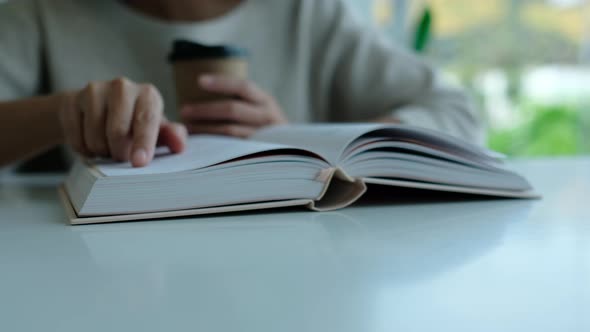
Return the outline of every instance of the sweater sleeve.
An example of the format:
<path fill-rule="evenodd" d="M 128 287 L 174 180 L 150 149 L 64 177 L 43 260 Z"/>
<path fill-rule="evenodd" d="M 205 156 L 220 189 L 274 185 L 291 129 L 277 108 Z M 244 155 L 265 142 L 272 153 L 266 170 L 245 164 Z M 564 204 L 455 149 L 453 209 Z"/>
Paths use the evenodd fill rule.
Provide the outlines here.
<path fill-rule="evenodd" d="M 16 0 L 0 4 L 0 101 L 19 99 L 33 96 L 39 93 L 41 82 L 41 45 L 39 27 L 34 2 L 29 0 Z"/>
<path fill-rule="evenodd" d="M 445 83 L 438 72 L 416 55 L 386 39 L 385 36 L 359 23 L 341 0 L 313 0 L 313 5 L 313 55 L 315 89 L 329 95 L 331 99 L 323 106 L 328 107 L 326 121 L 365 121 L 385 116 L 390 114 L 404 123 L 441 131 L 474 142 L 483 143 L 484 133 L 481 116 L 472 102 L 462 90 Z"/>

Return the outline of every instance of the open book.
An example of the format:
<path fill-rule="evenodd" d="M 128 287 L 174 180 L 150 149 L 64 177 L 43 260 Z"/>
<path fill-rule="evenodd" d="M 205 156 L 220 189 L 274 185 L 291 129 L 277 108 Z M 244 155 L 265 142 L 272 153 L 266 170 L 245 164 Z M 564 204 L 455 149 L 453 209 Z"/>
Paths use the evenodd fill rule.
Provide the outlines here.
<path fill-rule="evenodd" d="M 399 125 L 355 124 L 325 124 L 272 127 L 261 131 L 248 140 L 214 136 L 195 136 L 190 138 L 185 152 L 174 156 L 161 149 L 148 167 L 133 169 L 129 163 L 78 160 L 66 181 L 62 194 L 73 224 L 81 224 L 158 218 L 295 206 L 303 206 L 320 211 L 338 209 L 354 203 L 367 190 L 367 184 L 374 184 L 504 197 L 525 198 L 535 197 L 533 190 L 524 178 L 503 168 L 500 155 L 434 131 Z"/>

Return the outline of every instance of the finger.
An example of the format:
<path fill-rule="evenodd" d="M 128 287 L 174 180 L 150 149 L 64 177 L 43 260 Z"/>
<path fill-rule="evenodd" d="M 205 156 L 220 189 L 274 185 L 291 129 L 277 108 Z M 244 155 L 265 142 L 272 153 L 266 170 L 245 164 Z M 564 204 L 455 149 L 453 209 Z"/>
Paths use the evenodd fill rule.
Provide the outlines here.
<path fill-rule="evenodd" d="M 150 163 L 153 157 L 162 118 L 163 105 L 161 96 L 157 89 L 151 85 L 144 85 L 140 87 L 138 96 L 136 101 L 132 123 L 133 140 L 132 147 L 131 162 L 134 167 L 143 167 Z"/>
<path fill-rule="evenodd" d="M 158 146 L 165 146 L 169 148 L 172 153 L 179 153 L 183 152 L 186 146 L 186 142 L 188 138 L 188 134 L 187 130 L 185 126 L 181 124 L 168 122 L 164 122 L 160 128 L 160 132 L 158 138 Z"/>
<path fill-rule="evenodd" d="M 85 145 L 91 154 L 103 157 L 108 157 L 110 153 L 105 133 L 106 122 L 106 113 L 105 88 L 103 83 L 91 83 L 83 90 L 79 106 L 82 114 L 84 127 L 83 132 Z"/>
<path fill-rule="evenodd" d="M 256 86 L 253 82 L 246 80 L 228 76 L 216 75 L 204 75 L 199 78 L 199 83 L 202 88 L 210 92 L 236 97 L 255 103 L 265 103 L 269 98 L 265 92 Z"/>
<path fill-rule="evenodd" d="M 125 79 L 118 79 L 111 82 L 109 92 L 106 125 L 106 131 L 108 146 L 113 158 L 120 161 L 128 161 L 130 157 L 132 141 L 131 138 L 131 125 L 133 118 L 134 106 L 137 95 L 137 87 L 131 82 Z"/>
<path fill-rule="evenodd" d="M 247 126 L 232 124 L 188 124 L 187 127 L 190 134 L 204 134 L 219 135 L 236 137 L 241 138 L 248 138 L 256 132 L 256 128 Z"/>
<path fill-rule="evenodd" d="M 85 156 L 89 156 L 89 152 L 84 143 L 83 132 L 83 123 L 81 110 L 78 107 L 78 98 L 80 98 L 80 93 L 69 93 L 64 95 L 60 117 L 61 122 L 66 144 L 70 146 L 78 153 Z"/>
<path fill-rule="evenodd" d="M 228 101 L 223 101 L 189 105 L 185 106 L 181 111 L 181 119 L 187 123 L 199 121 L 205 121 L 228 122 L 252 126 L 262 126 L 270 123 L 270 118 L 269 113 L 260 108 L 241 101 L 230 100 Z"/>

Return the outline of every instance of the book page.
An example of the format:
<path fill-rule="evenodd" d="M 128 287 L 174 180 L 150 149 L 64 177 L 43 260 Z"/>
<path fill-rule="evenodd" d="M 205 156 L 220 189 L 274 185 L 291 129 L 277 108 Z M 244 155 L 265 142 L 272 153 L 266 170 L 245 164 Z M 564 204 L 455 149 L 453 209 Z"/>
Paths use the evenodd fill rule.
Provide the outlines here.
<path fill-rule="evenodd" d="M 322 124 L 277 126 L 262 130 L 250 138 L 254 140 L 289 145 L 308 149 L 324 157 L 334 166 L 341 166 L 348 154 L 353 154 L 360 146 L 369 147 L 381 141 L 394 141 L 407 142 L 418 146 L 422 145 L 439 151 L 444 154 L 460 156 L 486 163 L 501 163 L 501 156 L 494 152 L 440 132 L 428 129 L 405 125 L 388 124 L 354 124 Z M 358 139 L 366 134 L 370 134 L 364 139 Z"/>
<path fill-rule="evenodd" d="M 367 133 L 385 126 L 377 124 L 312 124 L 310 125 L 290 125 L 273 127 L 266 129 L 260 131 L 250 138 L 253 140 L 288 145 L 307 149 L 316 153 L 327 159 L 332 165 L 337 166 L 345 150 L 354 140 Z"/>
<path fill-rule="evenodd" d="M 148 166 L 140 168 L 133 168 L 130 163 L 118 163 L 108 160 L 97 161 L 94 164 L 101 173 L 106 176 L 116 176 L 143 175 L 169 173 L 200 169 L 234 159 L 258 153 L 275 151 L 294 148 L 288 146 L 270 143 L 250 141 L 227 137 L 205 135 L 191 136 L 187 142 L 186 150 L 180 154 L 171 154 L 167 148 L 159 148 L 156 152 L 156 157 Z"/>

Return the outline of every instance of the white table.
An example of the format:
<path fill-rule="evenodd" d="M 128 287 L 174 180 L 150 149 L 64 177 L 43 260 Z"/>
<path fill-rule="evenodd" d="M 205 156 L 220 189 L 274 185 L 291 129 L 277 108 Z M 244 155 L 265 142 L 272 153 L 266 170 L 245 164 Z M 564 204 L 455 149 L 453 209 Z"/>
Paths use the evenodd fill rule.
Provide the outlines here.
<path fill-rule="evenodd" d="M 298 331 L 366 331 L 590 331 L 590 158 L 514 162 L 515 168 L 527 175 L 545 198 L 539 201 L 497 200 L 475 200 L 464 202 L 425 200 L 413 203 L 386 205 L 366 204 L 332 213 L 314 213 L 298 210 L 163 221 L 68 227 L 54 188 L 46 185 L 14 184 L 0 186 L 0 331 L 144 331 Z"/>

